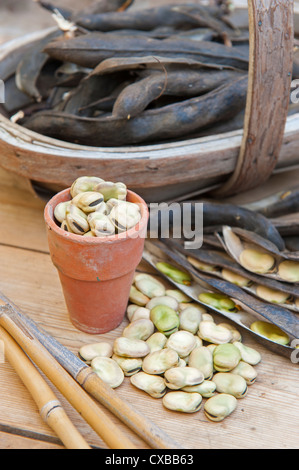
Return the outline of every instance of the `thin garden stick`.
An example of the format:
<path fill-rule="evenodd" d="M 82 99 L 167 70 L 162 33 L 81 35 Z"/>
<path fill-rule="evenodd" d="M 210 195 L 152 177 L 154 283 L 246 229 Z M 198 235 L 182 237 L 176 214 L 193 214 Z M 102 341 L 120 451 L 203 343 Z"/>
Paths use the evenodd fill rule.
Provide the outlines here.
<path fill-rule="evenodd" d="M 40 342 L 57 361 L 84 389 L 88 393 L 112 413 L 141 438 L 152 448 L 161 449 L 179 449 L 183 447 L 179 444 L 157 426 L 150 420 L 139 413 L 124 400 L 120 398 L 115 390 L 111 388 L 96 375 L 88 365 L 87 365 L 74 354 L 58 342 L 57 340 L 37 326 L 34 321 L 25 315 L 8 299 L 0 292 L 0 302 L 3 301 L 7 308 L 9 306 L 13 313 Z"/>
<path fill-rule="evenodd" d="M 83 437 L 70 420 L 65 412 L 56 396 L 34 365 L 10 335 L 0 326 L 0 339 L 4 342 L 5 357 L 14 369 L 30 393 L 38 408 L 41 416 L 45 422 L 57 435 L 67 449 L 91 449 Z"/>
<path fill-rule="evenodd" d="M 32 334 L 28 330 L 22 321 L 16 316 L 11 308 L 1 300 L 0 303 L 0 324 L 15 340 L 23 350 L 65 397 L 69 402 L 81 415 L 85 420 L 96 432 L 110 448 L 117 449 L 135 449 L 136 447 L 132 442 L 111 420 L 65 370 Z"/>

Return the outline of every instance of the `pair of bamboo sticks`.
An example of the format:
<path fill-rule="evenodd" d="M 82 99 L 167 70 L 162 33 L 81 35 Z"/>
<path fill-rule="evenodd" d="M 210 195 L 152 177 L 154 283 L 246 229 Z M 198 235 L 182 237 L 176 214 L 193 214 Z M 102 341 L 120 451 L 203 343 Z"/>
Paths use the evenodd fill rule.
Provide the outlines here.
<path fill-rule="evenodd" d="M 153 423 L 130 407 L 125 401 L 120 399 L 114 390 L 107 385 L 84 363 L 49 335 L 38 328 L 35 323 L 24 315 L 7 299 L 0 292 L 0 338 L 4 342 L 5 356 L 21 379 L 37 405 L 42 417 L 60 439 L 67 449 L 87 449 L 91 448 L 72 423 L 63 409 L 52 390 L 37 369 L 37 366 L 109 447 L 113 449 L 137 449 L 132 441 L 111 419 L 97 404 L 92 397 L 103 405 L 153 448 L 162 449 L 179 449 L 179 445 Z"/>

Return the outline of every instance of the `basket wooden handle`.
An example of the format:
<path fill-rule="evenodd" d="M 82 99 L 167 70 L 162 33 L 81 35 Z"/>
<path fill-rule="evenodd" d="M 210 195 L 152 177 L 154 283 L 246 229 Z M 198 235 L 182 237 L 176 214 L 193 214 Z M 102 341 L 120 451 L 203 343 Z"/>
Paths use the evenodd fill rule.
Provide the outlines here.
<path fill-rule="evenodd" d="M 271 175 L 276 166 L 283 139 L 289 104 L 292 75 L 294 34 L 294 0 L 248 0 L 249 27 L 250 41 L 249 74 L 247 98 L 244 123 L 244 132 L 240 152 L 235 170 L 229 180 L 214 192 L 216 196 L 229 196 L 258 186 L 264 183 Z"/>

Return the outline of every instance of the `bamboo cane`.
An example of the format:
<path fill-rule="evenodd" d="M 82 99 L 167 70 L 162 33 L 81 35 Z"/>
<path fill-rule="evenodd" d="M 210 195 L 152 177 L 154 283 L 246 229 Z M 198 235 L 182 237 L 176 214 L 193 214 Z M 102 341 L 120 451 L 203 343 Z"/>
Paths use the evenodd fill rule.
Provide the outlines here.
<path fill-rule="evenodd" d="M 0 337 L 4 344 L 5 350 L 5 356 L 20 378 L 30 393 L 38 408 L 42 418 L 46 423 L 57 435 L 67 449 L 90 449 L 90 447 L 68 417 L 54 393 L 30 360 L 9 334 L 0 325 Z"/>
<path fill-rule="evenodd" d="M 107 386 L 87 365 L 50 335 L 37 326 L 34 321 L 19 311 L 15 305 L 0 292 L 0 297 L 6 306 L 9 306 L 17 317 L 48 351 L 71 376 L 91 395 L 100 403 L 111 412 L 127 426 L 147 443 L 151 448 L 162 449 L 180 449 L 181 445 L 178 443 L 146 417 L 140 414 L 125 401 L 119 397 L 116 391 Z"/>
<path fill-rule="evenodd" d="M 135 449 L 136 447 L 132 442 L 111 420 L 97 405 L 71 376 L 65 370 L 34 336 L 30 333 L 26 327 L 16 316 L 13 310 L 9 308 L 1 299 L 0 301 L 0 324 L 15 340 L 23 350 L 57 388 L 80 414 L 85 420 L 96 432 L 110 448 L 117 449 Z"/>

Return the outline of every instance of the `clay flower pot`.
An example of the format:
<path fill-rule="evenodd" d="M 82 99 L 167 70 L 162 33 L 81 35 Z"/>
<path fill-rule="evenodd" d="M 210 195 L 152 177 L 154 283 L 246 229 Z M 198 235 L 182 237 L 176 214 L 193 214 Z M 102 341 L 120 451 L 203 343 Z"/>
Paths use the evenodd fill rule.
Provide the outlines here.
<path fill-rule="evenodd" d="M 48 231 L 48 242 L 52 261 L 58 271 L 64 296 L 70 319 L 74 326 L 80 330 L 92 334 L 101 334 L 115 329 L 123 320 L 128 302 L 130 289 L 136 268 L 141 261 L 147 229 L 148 217 L 148 209 L 143 199 L 129 190 L 127 200 L 138 204 L 141 211 L 141 219 L 137 225 L 126 232 L 116 235 L 101 238 L 95 237 L 84 237 L 64 231 L 55 223 L 54 210 L 57 204 L 71 199 L 70 189 L 66 189 L 53 197 L 46 205 L 44 215 Z"/>

